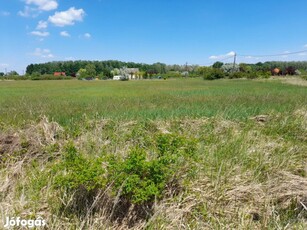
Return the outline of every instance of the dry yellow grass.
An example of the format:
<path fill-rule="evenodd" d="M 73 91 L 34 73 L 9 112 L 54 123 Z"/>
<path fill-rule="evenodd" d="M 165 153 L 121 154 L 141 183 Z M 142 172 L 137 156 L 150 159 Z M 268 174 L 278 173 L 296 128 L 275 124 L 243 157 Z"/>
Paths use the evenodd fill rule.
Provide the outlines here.
<path fill-rule="evenodd" d="M 181 119 L 140 122 L 136 121 L 124 122 L 114 122 L 110 120 L 87 120 L 77 137 L 71 136 L 55 122 L 50 122 L 44 116 L 38 124 L 32 124 L 21 130 L 10 129 L 1 134 L 0 146 L 2 150 L 2 161 L 0 173 L 0 204 L 1 210 L 0 227 L 5 216 L 17 216 L 26 217 L 41 216 L 47 220 L 48 229 L 195 229 L 301 229 L 307 228 L 307 150 L 306 109 L 302 108 L 287 117 L 281 114 L 272 114 L 259 125 L 259 121 L 253 118 L 245 122 L 232 121 L 221 118 Z M 153 212 L 148 219 L 138 218 L 132 206 L 120 222 L 109 218 L 115 203 L 106 196 L 106 191 L 99 193 L 91 207 L 100 206 L 99 210 L 93 214 L 90 209 L 82 219 L 55 215 L 54 210 L 60 205 L 69 203 L 74 198 L 69 194 L 62 194 L 62 204 L 56 204 L 58 195 L 52 187 L 52 179 L 44 179 L 52 162 L 60 156 L 66 143 L 73 142 L 80 152 L 87 154 L 98 154 L 103 151 L 124 156 L 131 147 L 139 145 L 150 151 L 151 136 L 157 133 L 173 133 L 196 138 L 198 142 L 198 160 L 191 165 L 193 176 L 185 175 L 181 182 L 182 190 L 176 195 L 167 195 L 167 190 L 164 198 L 153 205 Z"/>

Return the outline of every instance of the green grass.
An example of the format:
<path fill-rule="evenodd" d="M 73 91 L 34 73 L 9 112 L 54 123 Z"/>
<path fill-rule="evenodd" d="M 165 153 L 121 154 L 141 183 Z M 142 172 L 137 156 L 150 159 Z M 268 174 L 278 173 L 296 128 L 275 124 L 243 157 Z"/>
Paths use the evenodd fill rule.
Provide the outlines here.
<path fill-rule="evenodd" d="M 26 81 L 20 82 L 0 81 L 0 204 L 1 210 L 0 223 L 7 216 L 20 216 L 27 219 L 41 216 L 46 219 L 50 229 L 209 229 L 306 229 L 307 223 L 307 124 L 307 87 L 284 84 L 276 80 L 228 80 L 206 81 L 199 79 L 179 79 L 175 80 L 151 80 L 122 82 L 114 81 Z"/>
<path fill-rule="evenodd" d="M 0 121 L 10 124 L 19 125 L 32 120 L 38 120 L 41 115 L 45 115 L 64 126 L 68 126 L 79 122 L 85 115 L 89 118 L 110 118 L 114 120 L 126 120 L 167 119 L 188 117 L 193 118 L 219 116 L 229 119 L 243 120 L 251 116 L 259 114 L 266 114 L 274 111 L 279 112 L 292 111 L 305 105 L 307 100 L 306 87 L 285 85 L 278 82 L 263 82 L 240 80 L 230 80 L 204 81 L 200 79 L 183 79 L 181 80 L 131 81 L 127 82 L 109 81 L 95 81 L 91 82 L 77 81 L 44 81 L 0 82 Z"/>

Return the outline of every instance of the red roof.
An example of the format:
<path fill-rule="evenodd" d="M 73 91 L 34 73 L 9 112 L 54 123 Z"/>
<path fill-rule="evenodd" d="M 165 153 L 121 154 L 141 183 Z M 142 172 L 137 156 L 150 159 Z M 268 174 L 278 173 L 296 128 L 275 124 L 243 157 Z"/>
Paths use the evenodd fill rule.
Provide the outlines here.
<path fill-rule="evenodd" d="M 54 76 L 66 76 L 65 72 L 54 72 Z"/>

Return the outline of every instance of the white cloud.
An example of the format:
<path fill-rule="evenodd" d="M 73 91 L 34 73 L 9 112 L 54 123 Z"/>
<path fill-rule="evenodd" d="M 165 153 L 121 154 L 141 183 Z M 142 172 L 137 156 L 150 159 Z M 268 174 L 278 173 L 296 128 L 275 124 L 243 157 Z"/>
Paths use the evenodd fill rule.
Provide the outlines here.
<path fill-rule="evenodd" d="M 57 26 L 62 27 L 69 25 L 74 25 L 76 21 L 82 21 L 85 15 L 85 11 L 82 9 L 76 9 L 73 7 L 72 7 L 67 10 L 68 11 L 56 12 L 53 16 L 49 16 L 48 21 L 52 23 Z"/>
<path fill-rule="evenodd" d="M 50 35 L 50 33 L 48 32 L 34 31 L 33 30 L 30 34 L 35 36 L 46 37 Z"/>
<path fill-rule="evenodd" d="M 10 12 L 4 11 L 0 11 L 0 16 L 5 16 L 3 17 L 10 16 Z"/>
<path fill-rule="evenodd" d="M 3 67 L 4 68 L 9 66 L 9 64 L 4 63 L 0 63 L 0 67 Z"/>
<path fill-rule="evenodd" d="M 25 6 L 23 11 L 19 11 L 18 14 L 19 15 L 23 17 L 37 17 L 38 15 L 37 10 L 34 8 L 28 7 L 30 6 Z"/>
<path fill-rule="evenodd" d="M 218 59 L 220 57 L 213 55 L 208 58 L 210 59 Z"/>
<path fill-rule="evenodd" d="M 85 34 L 80 34 L 79 37 L 79 39 L 91 39 L 91 37 L 92 37 L 90 33 L 83 33 Z"/>
<path fill-rule="evenodd" d="M 220 55 L 214 55 L 209 57 L 209 59 L 214 59 L 212 60 L 217 59 L 221 59 L 231 57 L 233 57 L 236 53 L 233 51 L 230 52 L 226 54 Z"/>
<path fill-rule="evenodd" d="M 72 61 L 76 59 L 73 57 L 66 57 L 65 60 L 70 61 Z"/>
<path fill-rule="evenodd" d="M 303 52 L 305 53 L 300 53 L 297 55 L 302 56 L 306 56 L 307 54 L 307 52 Z"/>
<path fill-rule="evenodd" d="M 47 11 L 48 11 L 52 10 L 57 9 L 58 5 L 57 1 L 55 0 L 27 0 L 25 1 L 27 5 L 32 5 L 30 4 L 36 5 L 38 10 Z"/>
<path fill-rule="evenodd" d="M 23 11 L 19 11 L 18 14 L 19 15 L 23 17 L 36 17 L 43 11 L 48 11 L 56 9 L 58 6 L 57 0 L 23 0 L 26 4 Z"/>
<path fill-rule="evenodd" d="M 234 56 L 236 53 L 233 51 L 232 51 L 228 53 L 227 52 L 226 56 Z"/>
<path fill-rule="evenodd" d="M 36 28 L 37 30 L 46 29 L 48 26 L 48 22 L 46 21 L 41 21 L 43 20 L 39 21 L 37 27 Z"/>
<path fill-rule="evenodd" d="M 60 34 L 61 36 L 66 37 L 70 37 L 71 35 L 66 31 L 61 31 Z"/>
<path fill-rule="evenodd" d="M 85 33 L 84 36 L 84 38 L 90 39 L 91 38 L 91 34 L 87 33 Z"/>
<path fill-rule="evenodd" d="M 46 49 L 36 48 L 34 52 L 30 54 L 33 56 L 35 56 L 45 58 L 53 58 L 54 56 L 49 49 Z"/>

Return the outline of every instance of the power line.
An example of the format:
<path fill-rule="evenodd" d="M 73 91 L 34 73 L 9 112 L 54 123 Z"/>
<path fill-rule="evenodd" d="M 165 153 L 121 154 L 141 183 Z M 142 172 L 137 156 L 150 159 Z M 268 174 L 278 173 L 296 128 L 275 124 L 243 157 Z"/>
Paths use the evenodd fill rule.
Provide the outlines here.
<path fill-rule="evenodd" d="M 281 56 L 290 55 L 302 53 L 306 53 L 307 51 L 307 50 L 301 50 L 303 51 L 289 52 L 276 54 L 272 54 L 256 55 L 247 55 L 243 54 L 245 55 L 241 54 L 240 54 L 236 56 L 243 57 L 268 57 Z"/>
<path fill-rule="evenodd" d="M 267 57 L 273 57 L 282 56 L 298 54 L 303 53 L 307 53 L 307 50 L 300 50 L 302 51 L 290 52 L 275 54 L 270 54 L 256 55 L 252 55 L 240 54 L 236 53 L 229 55 L 226 56 L 228 57 L 222 58 L 223 56 L 220 57 L 223 59 L 216 58 L 215 62 L 217 62 L 218 61 L 222 62 L 223 61 L 234 58 L 234 67 L 235 65 L 237 56 L 238 57 L 252 58 Z M 211 63 L 207 63 L 206 65 L 212 65 L 214 62 L 209 62 Z"/>
<path fill-rule="evenodd" d="M 219 60 L 220 61 L 229 60 L 227 59 L 232 59 L 234 57 L 232 56 L 236 56 L 234 55 L 236 54 L 232 55 L 226 58 Z"/>

